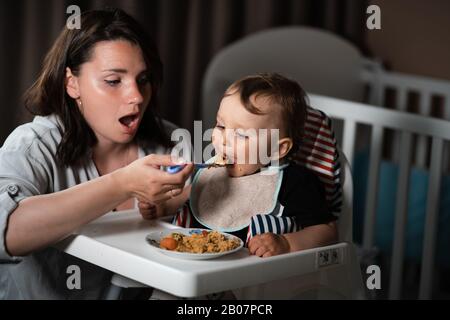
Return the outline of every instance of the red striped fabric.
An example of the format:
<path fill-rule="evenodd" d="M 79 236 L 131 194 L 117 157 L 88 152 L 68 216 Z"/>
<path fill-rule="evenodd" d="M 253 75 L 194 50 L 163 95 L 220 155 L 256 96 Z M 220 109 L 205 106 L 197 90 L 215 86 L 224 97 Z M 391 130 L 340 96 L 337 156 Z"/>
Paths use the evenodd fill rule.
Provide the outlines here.
<path fill-rule="evenodd" d="M 340 169 L 339 156 L 336 142 L 330 119 L 323 112 L 309 107 L 307 110 L 306 122 L 304 128 L 304 137 L 299 152 L 294 156 L 294 160 L 300 164 L 315 172 L 319 178 L 324 184 L 326 195 L 326 199 L 333 213 L 337 215 L 341 212 L 340 204 L 342 199 L 342 193 L 340 177 Z"/>
<path fill-rule="evenodd" d="M 308 141 L 304 141 L 303 145 L 300 150 L 304 150 L 308 152 L 308 154 L 314 153 L 314 151 L 317 151 L 334 156 L 335 154 L 335 152 L 333 148 L 324 148 L 319 145 L 315 145 L 313 142 L 312 144 Z"/>
<path fill-rule="evenodd" d="M 184 204 L 182 208 L 180 208 L 175 216 L 173 223 L 174 224 L 177 226 L 185 228 L 190 228 L 191 226 L 191 218 L 189 210 L 188 204 Z"/>
<path fill-rule="evenodd" d="M 327 158 L 322 156 L 319 154 L 315 154 L 315 158 L 320 160 L 326 163 L 328 163 L 332 165 L 334 164 L 334 159 Z M 305 153 L 300 153 L 299 158 L 305 161 L 308 159 L 308 155 Z"/>

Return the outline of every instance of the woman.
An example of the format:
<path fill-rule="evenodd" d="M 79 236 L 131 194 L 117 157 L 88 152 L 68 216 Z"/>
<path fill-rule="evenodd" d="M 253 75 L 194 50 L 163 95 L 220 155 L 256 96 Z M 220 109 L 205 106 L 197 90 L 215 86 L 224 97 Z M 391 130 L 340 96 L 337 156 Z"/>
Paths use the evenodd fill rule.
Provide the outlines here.
<path fill-rule="evenodd" d="M 169 155 L 156 155 L 169 152 L 171 144 L 168 137 L 171 127 L 157 116 L 155 107 L 162 78 L 162 66 L 156 47 L 135 20 L 120 10 L 86 12 L 81 15 L 81 30 L 64 29 L 47 55 L 42 71 L 37 81 L 25 94 L 25 106 L 36 115 L 32 122 L 19 127 L 8 137 L 0 151 L 0 298 L 33 299 L 99 298 L 111 278 L 109 272 L 53 249 L 51 245 L 62 239 L 81 226 L 110 211 L 134 208 L 136 200 L 159 204 L 181 193 L 186 180 L 192 172 L 192 165 L 187 165 L 181 172 L 172 175 L 160 170 L 160 166 L 173 165 Z M 70 290 L 66 287 L 67 269 L 71 265 L 78 265 L 81 270 L 81 290 Z"/>

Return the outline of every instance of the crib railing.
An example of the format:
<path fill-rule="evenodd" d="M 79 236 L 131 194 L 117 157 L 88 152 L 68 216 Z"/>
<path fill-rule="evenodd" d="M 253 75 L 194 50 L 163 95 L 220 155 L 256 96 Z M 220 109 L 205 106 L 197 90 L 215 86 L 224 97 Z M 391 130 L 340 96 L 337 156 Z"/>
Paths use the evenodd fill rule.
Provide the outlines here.
<path fill-rule="evenodd" d="M 410 93 L 416 93 L 418 102 L 416 113 L 427 117 L 431 116 L 450 121 L 450 81 L 422 77 L 384 70 L 379 62 L 366 59 L 364 68 L 361 74 L 362 79 L 369 87 L 368 101 L 371 105 L 386 106 L 387 102 L 387 90 L 391 90 L 395 95 L 394 106 L 396 110 L 407 112 L 411 109 Z M 430 175 L 441 175 L 435 171 L 443 165 L 444 172 L 450 172 L 450 145 L 437 146 L 443 142 L 431 141 L 424 135 L 419 135 L 416 140 L 413 160 L 409 163 L 405 155 L 410 154 L 414 137 L 409 133 L 402 132 L 401 134 L 395 133 L 391 141 L 386 142 L 390 144 L 391 160 L 400 163 L 399 186 L 408 186 L 409 170 L 410 165 L 424 169 L 430 168 Z M 396 299 L 400 298 L 401 274 L 403 251 L 404 227 L 399 227 L 406 224 L 407 206 L 406 195 L 407 189 L 399 187 L 396 206 L 398 211 L 396 217 L 395 226 L 391 280 L 389 291 L 389 298 Z M 428 298 L 431 293 L 431 271 L 429 262 L 433 257 L 435 239 L 429 231 L 424 240 L 424 253 L 422 263 L 422 274 L 420 286 L 420 298 Z M 375 127 L 372 136 L 372 145 L 377 145 L 371 149 L 373 162 L 371 160 L 369 175 L 369 185 L 377 185 L 379 173 L 377 164 L 380 160 L 381 151 L 377 142 L 382 140 L 383 134 L 379 127 Z M 430 183 L 427 208 L 427 212 L 438 205 L 438 199 L 433 198 L 441 185 Z M 373 219 L 377 194 L 369 192 L 366 207 L 367 216 Z M 433 98 L 441 98 L 441 112 L 432 112 Z M 364 238 L 366 245 L 370 243 L 373 235 L 366 223 Z M 425 229 L 430 228 L 435 223 L 436 215 L 427 215 Z M 369 223 L 375 223 L 372 219 Z M 427 163 L 428 158 L 432 160 Z M 436 159 L 440 159 L 439 164 Z M 434 187 L 435 191 L 430 190 Z"/>
<path fill-rule="evenodd" d="M 397 190 L 394 236 L 390 277 L 389 294 L 389 299 L 399 299 L 401 295 L 403 262 L 404 258 L 408 195 L 408 181 L 411 164 L 410 152 L 412 147 L 412 136 L 416 134 L 422 137 L 431 137 L 432 141 L 425 224 L 419 294 L 419 299 L 430 299 L 432 292 L 434 259 L 436 244 L 439 196 L 442 172 L 444 141 L 450 141 L 450 121 L 372 106 L 365 104 L 314 95 L 310 95 L 311 105 L 323 111 L 333 118 L 342 119 L 344 124 L 341 146 L 352 165 L 355 142 L 357 124 L 369 125 L 372 129 L 371 137 L 369 175 L 367 192 L 362 249 L 369 251 L 374 247 L 378 180 L 384 129 L 389 129 L 400 131 L 400 157 L 399 161 L 400 173 Z"/>
<path fill-rule="evenodd" d="M 415 113 L 425 116 L 430 116 L 446 120 L 450 120 L 450 81 L 441 80 L 425 77 L 414 76 L 402 73 L 385 71 L 377 61 L 366 59 L 364 62 L 364 67 L 361 75 L 362 81 L 368 85 L 369 89 L 368 103 L 375 106 L 386 106 L 386 96 L 387 90 L 391 90 L 395 95 L 395 99 L 394 106 L 396 110 L 409 112 L 413 103 L 409 97 L 413 94 L 417 95 L 418 104 L 417 109 Z M 424 135 L 417 138 L 413 163 L 416 167 L 425 168 L 430 154 L 431 144 Z M 399 134 L 395 134 L 391 143 L 392 156 L 393 160 L 398 160 L 401 154 L 400 147 L 402 139 Z M 444 170 L 450 171 L 450 157 L 448 148 L 444 148 L 443 162 L 445 166 Z M 440 112 L 435 112 L 432 109 L 434 97 L 440 99 Z"/>

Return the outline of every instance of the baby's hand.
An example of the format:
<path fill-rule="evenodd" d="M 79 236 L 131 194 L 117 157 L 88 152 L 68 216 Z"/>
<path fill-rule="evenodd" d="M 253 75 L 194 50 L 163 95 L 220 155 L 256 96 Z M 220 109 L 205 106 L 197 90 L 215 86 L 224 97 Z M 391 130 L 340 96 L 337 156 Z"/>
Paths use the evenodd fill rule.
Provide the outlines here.
<path fill-rule="evenodd" d="M 138 205 L 139 211 L 143 218 L 147 220 L 150 220 L 158 218 L 162 216 L 164 216 L 164 209 L 162 204 L 157 205 L 149 202 L 143 201 L 138 201 Z"/>
<path fill-rule="evenodd" d="M 248 248 L 251 254 L 261 257 L 268 257 L 281 254 L 290 252 L 290 246 L 288 242 L 284 236 L 272 233 L 263 233 L 265 234 L 256 235 L 249 241 Z"/>

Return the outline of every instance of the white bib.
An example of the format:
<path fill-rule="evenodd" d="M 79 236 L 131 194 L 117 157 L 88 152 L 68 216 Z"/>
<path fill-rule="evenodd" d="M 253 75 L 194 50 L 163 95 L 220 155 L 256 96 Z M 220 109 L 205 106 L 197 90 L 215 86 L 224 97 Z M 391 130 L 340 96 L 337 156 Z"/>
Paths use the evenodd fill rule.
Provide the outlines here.
<path fill-rule="evenodd" d="M 267 171 L 241 177 L 229 177 L 226 168 L 221 168 L 201 169 L 196 175 L 192 185 L 192 189 L 190 199 L 191 212 L 199 222 L 209 228 L 226 232 L 231 232 L 236 231 L 248 226 L 252 217 L 256 214 L 270 214 L 274 209 L 276 205 L 283 174 L 283 170 L 279 170 L 280 166 L 275 168 L 271 168 L 269 174 Z"/>

